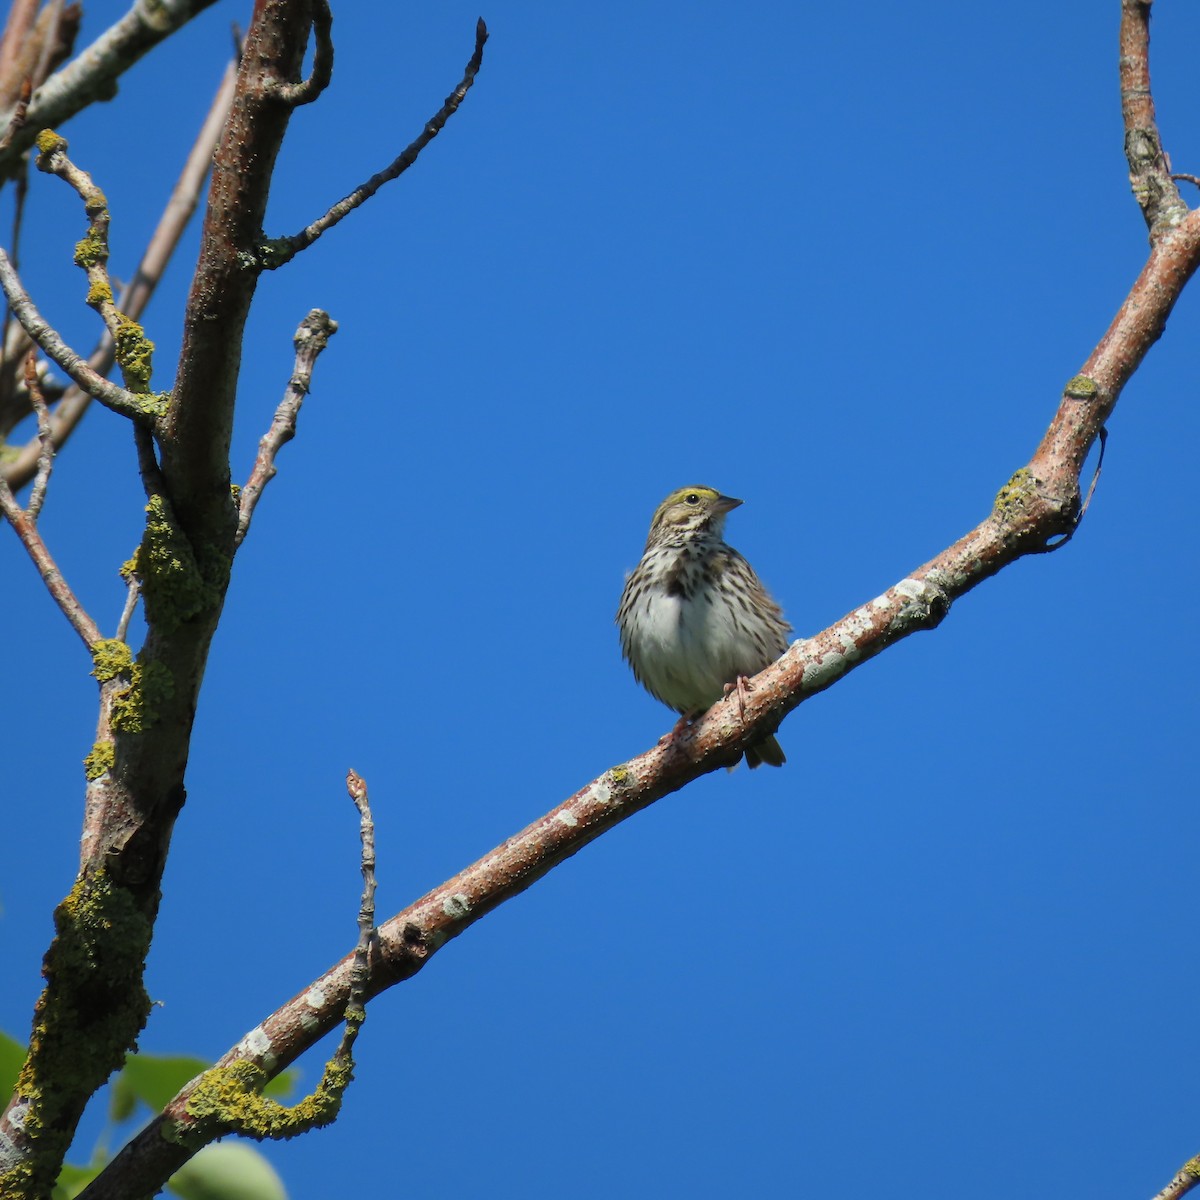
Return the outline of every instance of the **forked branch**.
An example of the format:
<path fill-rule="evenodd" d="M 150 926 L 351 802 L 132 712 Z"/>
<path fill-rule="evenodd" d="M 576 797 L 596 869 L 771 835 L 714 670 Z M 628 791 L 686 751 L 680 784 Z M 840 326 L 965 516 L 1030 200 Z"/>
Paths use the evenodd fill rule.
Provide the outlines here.
<path fill-rule="evenodd" d="M 229 64 L 205 120 L 134 274 L 117 299 L 116 307 L 133 321 L 138 321 L 153 295 L 195 209 L 208 171 L 217 137 L 228 114 L 235 82 L 235 66 Z M 50 415 L 51 436 L 57 449 L 64 445 L 80 422 L 92 399 L 86 390 L 76 385 L 66 390 Z M 12 459 L 0 464 L 0 472 L 14 491 L 28 482 L 36 469 L 40 441 L 34 437 Z M 88 360 L 88 364 L 98 376 L 106 376 L 115 359 L 115 342 L 107 330 Z"/>
<path fill-rule="evenodd" d="M 110 382 L 97 372 L 76 352 L 70 348 L 42 316 L 25 290 L 7 254 L 0 248 L 0 284 L 16 317 L 32 341 L 84 391 L 113 411 L 135 420 L 151 420 L 163 410 L 166 401 L 148 394 L 139 395 Z"/>

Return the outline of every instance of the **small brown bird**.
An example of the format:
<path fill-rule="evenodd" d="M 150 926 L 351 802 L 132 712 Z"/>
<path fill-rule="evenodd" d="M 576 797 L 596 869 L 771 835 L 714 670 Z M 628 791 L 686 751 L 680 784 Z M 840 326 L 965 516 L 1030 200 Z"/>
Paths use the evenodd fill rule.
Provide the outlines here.
<path fill-rule="evenodd" d="M 791 628 L 745 558 L 722 540 L 726 515 L 743 502 L 705 486 L 691 486 L 672 491 L 655 511 L 642 559 L 627 580 L 617 614 L 623 653 L 639 682 L 657 699 L 687 717 L 704 711 L 744 679 L 762 670 L 786 651 Z M 770 735 L 745 749 L 747 765 L 782 765 L 786 758 L 776 738 Z"/>

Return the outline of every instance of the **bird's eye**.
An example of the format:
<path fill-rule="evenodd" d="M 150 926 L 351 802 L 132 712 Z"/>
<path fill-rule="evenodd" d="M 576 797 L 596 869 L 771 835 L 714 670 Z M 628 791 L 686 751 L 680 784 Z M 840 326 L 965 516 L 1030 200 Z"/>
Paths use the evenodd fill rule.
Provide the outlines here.
<path fill-rule="evenodd" d="M 687 504 L 691 505 L 695 505 L 699 503 L 699 498 L 698 494 L 693 492 L 686 495 L 684 499 Z"/>

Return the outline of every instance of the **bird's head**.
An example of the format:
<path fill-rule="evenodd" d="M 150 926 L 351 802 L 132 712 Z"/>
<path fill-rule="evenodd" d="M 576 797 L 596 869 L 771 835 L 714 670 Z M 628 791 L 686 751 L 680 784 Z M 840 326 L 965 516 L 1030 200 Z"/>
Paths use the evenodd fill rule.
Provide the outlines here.
<path fill-rule="evenodd" d="M 741 500 L 725 496 L 712 488 L 704 486 L 690 486 L 675 490 L 667 496 L 657 508 L 650 529 L 650 541 L 698 533 L 703 533 L 717 538 L 721 538 L 726 514 L 741 504 Z"/>

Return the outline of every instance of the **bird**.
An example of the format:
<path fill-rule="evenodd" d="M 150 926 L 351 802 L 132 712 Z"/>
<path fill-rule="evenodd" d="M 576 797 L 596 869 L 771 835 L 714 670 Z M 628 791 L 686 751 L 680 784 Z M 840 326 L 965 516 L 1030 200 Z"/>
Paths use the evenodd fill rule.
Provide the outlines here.
<path fill-rule="evenodd" d="M 655 510 L 642 558 L 625 583 L 616 618 L 624 656 L 639 683 L 657 699 L 682 715 L 674 733 L 735 688 L 744 707 L 745 680 L 784 654 L 792 628 L 746 559 L 723 540 L 726 516 L 744 502 L 706 486 L 689 486 L 672 491 Z M 786 756 L 774 735 L 769 735 L 744 749 L 748 766 L 783 765 Z"/>

